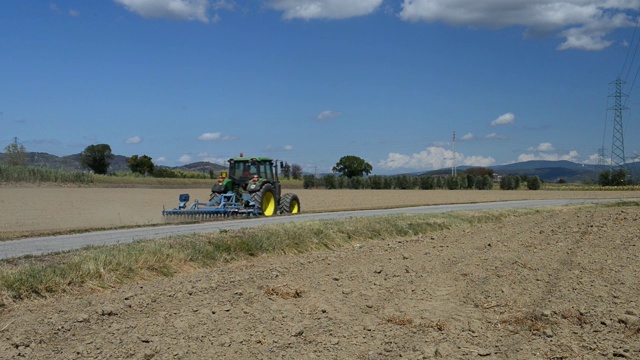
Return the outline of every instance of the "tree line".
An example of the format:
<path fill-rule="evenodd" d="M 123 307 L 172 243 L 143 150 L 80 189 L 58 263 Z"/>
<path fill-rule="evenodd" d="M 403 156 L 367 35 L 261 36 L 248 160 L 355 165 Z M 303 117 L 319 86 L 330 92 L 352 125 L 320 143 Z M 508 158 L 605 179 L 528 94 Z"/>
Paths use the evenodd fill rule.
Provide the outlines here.
<path fill-rule="evenodd" d="M 302 179 L 304 188 L 311 188 L 322 187 L 329 189 L 439 189 L 474 189 L 485 190 L 493 188 L 493 170 L 484 168 L 473 168 L 466 170 L 458 176 L 415 176 L 407 175 L 385 176 L 375 175 L 369 176 L 373 170 L 372 165 L 360 157 L 353 155 L 348 155 L 340 158 L 332 170 L 333 174 L 328 174 L 318 178 L 313 175 L 303 175 L 302 165 L 284 163 L 280 169 L 282 177 L 297 180 Z M 80 165 L 98 174 L 107 174 L 110 165 L 114 158 L 111 148 L 108 144 L 94 144 L 86 147 L 80 154 Z M 132 155 L 127 160 L 127 165 L 133 173 L 146 176 L 161 177 L 187 177 L 183 172 L 163 167 L 156 167 L 150 155 Z M 521 184 L 525 184 L 529 190 L 539 190 L 543 181 L 537 176 L 528 177 L 524 175 L 508 175 L 501 178 L 499 184 L 500 188 L 504 190 L 512 190 L 519 189 Z M 626 168 L 619 168 L 602 171 L 599 175 L 597 183 L 601 186 L 625 186 L 634 184 Z M 26 148 L 15 137 L 13 142 L 5 147 L 5 162 L 10 166 L 27 166 L 28 160 Z M 214 178 L 213 170 L 209 170 L 209 177 Z"/>

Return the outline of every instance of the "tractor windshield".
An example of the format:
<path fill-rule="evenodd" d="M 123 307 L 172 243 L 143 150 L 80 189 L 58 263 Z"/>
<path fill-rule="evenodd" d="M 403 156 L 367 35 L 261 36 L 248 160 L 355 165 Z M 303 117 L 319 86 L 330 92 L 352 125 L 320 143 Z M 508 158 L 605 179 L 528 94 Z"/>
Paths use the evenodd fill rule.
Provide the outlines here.
<path fill-rule="evenodd" d="M 259 175 L 258 167 L 253 163 L 242 161 L 244 162 L 234 162 L 231 167 L 230 171 L 232 176 L 236 179 L 243 181 L 245 181 L 251 178 L 255 175 Z"/>
<path fill-rule="evenodd" d="M 273 166 L 271 161 L 235 161 L 230 163 L 230 176 L 244 183 L 254 177 L 264 178 L 273 181 L 274 179 L 274 175 Z"/>

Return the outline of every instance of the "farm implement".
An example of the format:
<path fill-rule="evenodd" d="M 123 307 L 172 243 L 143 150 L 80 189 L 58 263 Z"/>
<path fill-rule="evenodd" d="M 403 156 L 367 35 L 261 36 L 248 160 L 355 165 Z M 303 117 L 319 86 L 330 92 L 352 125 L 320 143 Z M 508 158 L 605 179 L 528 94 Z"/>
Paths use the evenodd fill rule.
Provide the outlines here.
<path fill-rule="evenodd" d="M 228 172 L 222 172 L 221 176 L 212 187 L 209 202 L 195 201 L 189 206 L 190 194 L 179 194 L 179 206 L 171 210 L 163 210 L 163 216 L 198 220 L 219 217 L 256 216 L 271 216 L 275 214 L 296 214 L 300 212 L 300 202 L 298 196 L 292 193 L 281 194 L 281 186 L 278 176 L 278 166 L 272 159 L 263 157 L 255 158 L 245 158 L 241 153 L 240 157 L 228 159 L 229 167 Z"/>

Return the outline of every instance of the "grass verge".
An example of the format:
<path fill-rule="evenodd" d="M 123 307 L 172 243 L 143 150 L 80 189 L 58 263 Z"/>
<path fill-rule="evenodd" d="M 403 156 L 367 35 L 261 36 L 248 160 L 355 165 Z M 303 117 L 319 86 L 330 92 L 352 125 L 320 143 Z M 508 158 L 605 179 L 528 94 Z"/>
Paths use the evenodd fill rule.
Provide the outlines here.
<path fill-rule="evenodd" d="M 26 299 L 43 298 L 69 293 L 84 293 L 104 289 L 116 288 L 124 284 L 211 268 L 234 261 L 267 255 L 296 254 L 314 251 L 329 251 L 373 241 L 425 235 L 437 231 L 461 227 L 469 227 L 476 224 L 509 221 L 526 216 L 556 211 L 557 207 L 540 209 L 518 209 L 414 215 L 395 215 L 370 218 L 353 218 L 342 220 L 308 222 L 184 236 L 105 247 L 93 247 L 62 254 L 20 258 L 0 261 L 0 308 L 14 302 Z M 622 201 L 618 206 L 629 206 Z M 640 206 L 636 201 L 631 206 Z M 601 205 L 581 205 L 585 207 Z"/>

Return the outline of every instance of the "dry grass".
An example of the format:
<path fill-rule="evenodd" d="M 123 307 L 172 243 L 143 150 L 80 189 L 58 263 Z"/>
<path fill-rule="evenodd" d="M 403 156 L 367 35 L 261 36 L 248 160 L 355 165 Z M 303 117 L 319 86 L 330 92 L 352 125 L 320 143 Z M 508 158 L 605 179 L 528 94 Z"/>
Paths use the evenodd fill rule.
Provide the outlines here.
<path fill-rule="evenodd" d="M 304 291 L 294 288 L 287 284 L 278 285 L 269 287 L 265 290 L 265 295 L 272 297 L 278 297 L 282 299 L 294 299 L 301 298 L 304 292 Z"/>
<path fill-rule="evenodd" d="M 387 324 L 388 323 L 401 326 L 405 326 L 413 324 L 413 320 L 409 316 L 403 315 L 394 315 L 384 320 Z"/>

